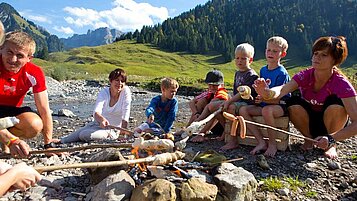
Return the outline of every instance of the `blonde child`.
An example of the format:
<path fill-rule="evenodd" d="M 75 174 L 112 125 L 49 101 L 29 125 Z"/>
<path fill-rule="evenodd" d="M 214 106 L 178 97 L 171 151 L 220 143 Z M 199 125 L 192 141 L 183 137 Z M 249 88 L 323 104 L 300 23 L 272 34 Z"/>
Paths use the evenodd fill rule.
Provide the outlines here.
<path fill-rule="evenodd" d="M 284 66 L 280 64 L 280 60 L 285 57 L 287 53 L 288 45 L 287 41 L 283 38 L 278 36 L 275 36 L 268 39 L 265 54 L 267 62 L 267 65 L 262 67 L 260 70 L 260 77 L 268 81 L 269 88 L 282 85 L 290 81 L 290 77 Z M 248 120 L 252 120 L 252 116 L 257 116 L 262 115 L 264 119 L 266 124 L 275 127 L 275 118 L 280 117 L 287 114 L 287 110 L 283 100 L 288 97 L 286 96 L 281 99 L 282 101 L 277 100 L 273 101 L 268 101 L 262 102 L 261 96 L 257 96 L 256 103 L 260 103 L 260 105 L 251 105 L 243 106 L 239 109 L 239 113 L 243 118 Z M 277 151 L 276 138 L 276 131 L 269 129 L 267 130 L 269 137 L 268 143 L 266 143 L 260 131 L 256 126 L 247 123 L 247 128 L 255 137 L 258 143 L 258 144 L 251 152 L 251 154 L 255 154 L 261 151 L 265 151 L 264 155 L 274 157 Z"/>
<path fill-rule="evenodd" d="M 178 109 L 178 102 L 175 96 L 179 87 L 179 85 L 177 81 L 171 78 L 163 78 L 161 81 L 161 90 L 162 94 L 154 97 L 151 101 L 145 112 L 146 116 L 149 119 L 146 121 L 150 122 L 150 118 L 153 114 L 154 122 L 160 125 L 163 130 L 168 134 L 173 125 L 174 120 L 175 120 Z"/>
<path fill-rule="evenodd" d="M 252 86 L 254 82 L 258 77 L 257 73 L 253 70 L 250 66 L 253 61 L 254 53 L 254 47 L 248 43 L 244 43 L 238 45 L 235 50 L 235 63 L 237 70 L 235 74 L 234 79 L 233 97 L 230 99 L 224 102 L 223 107 L 223 111 L 227 111 L 227 112 L 235 115 L 239 115 L 239 110 L 241 106 L 250 104 L 254 104 L 254 99 L 243 99 L 236 89 L 240 86 L 247 86 L 251 88 L 251 94 L 252 98 L 255 98 L 257 94 Z M 227 144 L 220 148 L 226 150 L 234 149 L 238 147 L 237 137 L 232 137 L 226 140 Z M 221 119 L 220 122 L 224 124 L 225 120 L 221 114 L 217 115 L 217 119 Z M 218 139 L 220 140 L 224 140 L 224 134 Z"/>

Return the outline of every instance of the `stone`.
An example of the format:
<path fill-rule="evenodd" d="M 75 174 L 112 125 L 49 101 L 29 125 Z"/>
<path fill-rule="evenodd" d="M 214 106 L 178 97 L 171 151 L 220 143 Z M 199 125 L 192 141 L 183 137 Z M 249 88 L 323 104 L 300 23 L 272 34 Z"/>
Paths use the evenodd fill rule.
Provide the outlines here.
<path fill-rule="evenodd" d="M 174 184 L 172 182 L 162 179 L 158 179 L 154 180 L 150 180 L 146 182 L 142 185 L 137 187 L 132 191 L 132 195 L 130 199 L 130 201 L 153 201 L 151 200 L 160 201 L 175 201 L 176 199 L 176 191 L 175 193 L 176 188 Z"/>
<path fill-rule="evenodd" d="M 108 201 L 127 200 L 130 198 L 132 191 L 135 187 L 135 183 L 133 179 L 123 170 L 122 169 L 119 173 L 110 175 L 101 181 L 100 183 L 93 187 L 92 201 L 100 201 L 104 200 Z"/>
<path fill-rule="evenodd" d="M 127 169 L 129 165 L 121 165 L 123 166 L 108 167 L 94 168 L 88 169 L 88 171 L 91 177 L 91 180 L 93 184 L 97 184 L 109 175 L 114 174 L 120 171 L 120 170 Z M 85 161 L 90 162 L 95 162 L 114 161 L 118 161 L 123 160 L 123 158 L 119 150 L 114 148 L 108 148 L 94 154 Z"/>
<path fill-rule="evenodd" d="M 61 109 L 59 110 L 58 111 L 58 116 L 75 117 L 77 116 L 70 110 L 66 109 Z"/>
<path fill-rule="evenodd" d="M 328 162 L 327 167 L 328 165 L 329 169 L 333 170 L 340 169 L 341 169 L 341 164 L 337 162 L 333 161 L 329 161 L 331 162 Z"/>
<path fill-rule="evenodd" d="M 215 175 L 214 178 L 216 184 L 227 201 L 228 199 L 232 201 L 237 200 L 246 200 L 244 201 L 254 200 L 254 196 L 256 192 L 258 184 L 253 174 L 240 167 L 237 167 L 230 163 L 221 163 L 223 164 L 219 167 L 217 169 L 218 174 Z"/>
<path fill-rule="evenodd" d="M 207 183 L 200 179 L 196 178 L 191 178 L 186 182 L 182 183 L 181 188 L 181 199 L 187 201 L 212 201 L 216 200 L 216 197 L 218 190 L 217 186 Z"/>

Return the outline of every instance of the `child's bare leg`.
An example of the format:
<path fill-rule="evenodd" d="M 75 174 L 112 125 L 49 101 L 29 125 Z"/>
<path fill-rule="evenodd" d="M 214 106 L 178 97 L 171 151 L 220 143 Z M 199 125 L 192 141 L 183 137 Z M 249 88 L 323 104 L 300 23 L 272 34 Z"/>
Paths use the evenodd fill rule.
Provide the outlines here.
<path fill-rule="evenodd" d="M 284 115 L 284 112 L 281 106 L 279 105 L 267 105 L 269 106 L 265 106 L 262 110 L 262 115 L 264 119 L 266 124 L 270 126 L 275 127 L 275 118 L 280 117 Z M 265 155 L 270 157 L 274 157 L 277 151 L 276 133 L 277 132 L 271 129 L 267 129 L 268 135 L 269 137 L 268 148 L 264 154 Z"/>
<path fill-rule="evenodd" d="M 205 107 L 208 103 L 206 99 L 204 98 L 198 100 L 197 101 L 194 106 L 190 106 L 190 107 L 195 107 L 197 111 L 196 113 L 193 113 L 193 111 L 191 111 L 192 113 L 189 121 L 186 126 L 187 127 L 192 124 L 192 122 L 196 121 L 197 119 L 203 111 Z M 193 110 L 192 108 L 190 109 Z M 193 102 L 192 104 L 194 104 Z"/>
<path fill-rule="evenodd" d="M 255 137 L 258 143 L 256 147 L 250 152 L 253 156 L 254 155 L 259 152 L 267 149 L 269 147 L 268 146 L 264 139 L 259 129 L 255 126 L 251 124 L 247 124 L 247 130 L 249 130 Z M 246 105 L 248 106 L 243 106 L 239 109 L 239 113 L 244 119 L 252 121 L 252 116 L 257 116 L 261 115 L 261 112 L 262 108 L 254 105 Z"/>

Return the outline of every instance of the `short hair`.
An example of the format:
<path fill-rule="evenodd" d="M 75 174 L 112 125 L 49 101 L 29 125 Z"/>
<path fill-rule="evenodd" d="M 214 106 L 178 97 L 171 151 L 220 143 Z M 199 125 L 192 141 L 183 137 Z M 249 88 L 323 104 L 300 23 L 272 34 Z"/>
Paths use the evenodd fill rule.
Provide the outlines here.
<path fill-rule="evenodd" d="M 243 44 L 239 44 L 236 48 L 235 51 L 235 55 L 240 52 L 241 52 L 248 55 L 250 57 L 248 58 L 253 58 L 254 56 L 254 47 L 248 43 L 241 43 Z"/>
<path fill-rule="evenodd" d="M 16 45 L 20 47 L 23 47 L 28 46 L 29 50 L 29 55 L 27 56 L 33 56 L 34 52 L 35 54 L 36 44 L 32 37 L 28 34 L 24 32 L 20 31 L 14 31 L 12 32 L 8 32 L 5 37 L 5 43 L 8 42 L 14 43 Z"/>
<path fill-rule="evenodd" d="M 5 30 L 2 22 L 0 20 L 0 46 L 4 43 L 5 37 Z"/>
<path fill-rule="evenodd" d="M 327 36 L 325 37 L 321 37 L 314 42 L 312 49 L 312 54 L 317 51 L 323 50 L 327 48 L 328 49 L 328 53 L 333 57 L 335 61 L 334 65 L 338 66 L 343 63 L 346 59 L 348 55 L 348 50 L 346 40 L 347 39 L 343 36 L 339 36 L 335 37 L 331 36 Z"/>
<path fill-rule="evenodd" d="M 270 42 L 271 43 L 275 44 L 282 48 L 282 52 L 287 52 L 288 47 L 288 43 L 287 40 L 282 37 L 278 36 L 274 36 L 270 38 L 269 38 L 267 42 L 267 46 Z"/>
<path fill-rule="evenodd" d="M 169 78 L 166 77 L 166 78 L 161 79 L 161 88 L 166 89 L 176 88 L 175 89 L 179 88 L 179 84 L 178 83 L 175 79 Z"/>
<path fill-rule="evenodd" d="M 122 69 L 120 68 L 116 68 L 118 69 L 113 70 L 109 75 L 108 77 L 110 82 L 118 78 L 118 77 L 122 77 L 123 78 L 123 82 L 125 82 L 126 84 L 127 78 L 126 72 Z"/>

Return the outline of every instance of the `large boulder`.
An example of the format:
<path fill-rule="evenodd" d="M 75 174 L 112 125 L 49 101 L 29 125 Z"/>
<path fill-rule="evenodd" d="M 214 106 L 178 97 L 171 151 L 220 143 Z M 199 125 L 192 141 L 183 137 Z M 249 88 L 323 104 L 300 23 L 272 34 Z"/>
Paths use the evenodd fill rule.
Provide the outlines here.
<path fill-rule="evenodd" d="M 181 192 L 181 199 L 187 201 L 212 201 L 216 200 L 216 197 L 218 190 L 217 186 L 205 182 L 201 179 L 197 178 L 191 178 L 186 182 L 182 183 Z"/>
<path fill-rule="evenodd" d="M 133 189 L 134 189 L 135 185 L 135 183 L 133 179 L 123 170 L 122 169 L 119 173 L 110 175 L 101 181 L 100 183 L 93 187 L 92 201 L 100 201 L 104 200 L 109 201 L 122 201 L 129 200 Z"/>
<path fill-rule="evenodd" d="M 155 180 L 151 180 L 147 182 L 142 185 L 137 187 L 133 190 L 132 195 L 130 201 L 150 201 L 154 200 L 157 201 L 175 201 L 176 199 L 176 191 L 175 193 L 176 188 L 175 186 L 172 182 L 162 179 L 157 179 Z"/>
<path fill-rule="evenodd" d="M 230 163 L 222 163 L 222 165 L 217 168 L 218 173 L 214 177 L 215 182 L 223 196 L 224 200 L 235 201 L 245 201 L 254 200 L 254 195 L 255 195 L 258 184 L 253 174 L 240 167 L 237 167 Z"/>

